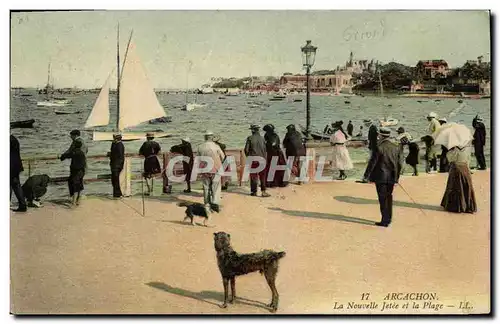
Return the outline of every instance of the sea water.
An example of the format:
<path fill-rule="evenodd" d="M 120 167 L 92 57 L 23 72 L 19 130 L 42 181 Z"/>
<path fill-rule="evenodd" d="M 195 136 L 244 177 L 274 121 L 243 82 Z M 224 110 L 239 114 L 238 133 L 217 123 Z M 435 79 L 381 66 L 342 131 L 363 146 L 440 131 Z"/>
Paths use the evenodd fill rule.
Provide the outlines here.
<path fill-rule="evenodd" d="M 171 133 L 171 138 L 156 139 L 164 151 L 168 151 L 172 145 L 178 144 L 186 136 L 190 137 L 194 149 L 202 142 L 205 131 L 210 130 L 220 136 L 222 142 L 229 148 L 244 148 L 246 136 L 250 135 L 249 124 L 258 124 L 262 127 L 267 123 L 273 124 L 282 142 L 285 135 L 287 124 L 306 125 L 305 95 L 292 96 L 282 101 L 270 101 L 271 95 L 262 95 L 256 98 L 249 98 L 245 95 L 231 96 L 219 100 L 220 94 L 210 94 L 198 95 L 197 102 L 207 106 L 188 112 L 180 109 L 185 102 L 185 94 L 173 94 L 159 93 L 157 97 L 167 114 L 173 118 L 171 123 L 153 125 L 146 123 L 130 129 L 130 131 L 159 131 Z M 386 116 L 391 116 L 399 120 L 398 126 L 392 127 L 394 135 L 396 129 L 401 126 L 415 138 L 425 135 L 428 127 L 427 114 L 432 111 L 437 113 L 439 117 L 446 117 L 449 122 L 458 122 L 466 125 L 472 130 L 472 119 L 478 114 L 483 117 L 487 132 L 485 154 L 488 166 L 490 166 L 490 151 L 491 99 L 467 100 L 460 104 L 456 99 L 442 99 L 438 100 L 395 96 L 384 98 L 369 96 L 358 96 L 345 98 L 341 96 L 321 96 L 311 95 L 311 124 L 313 129 L 322 131 L 326 124 L 343 119 L 345 130 L 350 119 L 353 123 L 356 135 L 364 119 L 370 118 L 375 121 Z M 109 151 L 111 142 L 92 142 L 92 130 L 85 131 L 83 127 L 98 95 L 97 93 L 84 93 L 76 95 L 64 95 L 73 102 L 64 108 L 44 107 L 37 107 L 36 102 L 45 98 L 33 89 L 24 89 L 22 93 L 29 93 L 33 96 L 11 95 L 10 121 L 32 119 L 36 120 L 34 129 L 14 129 L 10 132 L 17 137 L 21 146 L 21 154 L 23 158 L 57 155 L 65 151 L 71 143 L 69 132 L 74 129 L 80 129 L 89 150 L 89 155 L 104 154 Z M 47 174 L 51 176 L 66 176 L 69 172 L 69 161 L 38 162 L 32 166 L 31 174 Z M 87 178 L 109 173 L 109 161 L 105 160 L 88 160 Z M 86 194 L 111 192 L 111 184 L 104 182 L 86 184 Z M 110 125 L 94 129 L 100 131 L 112 131 L 116 121 L 116 98 L 110 94 Z M 368 158 L 368 148 L 348 148 L 352 160 L 365 162 Z M 49 196 L 58 197 L 68 195 L 65 183 L 49 187 Z M 141 141 L 124 142 L 126 153 L 137 153 L 142 143 Z M 360 178 L 364 171 L 366 164 L 360 163 L 347 173 L 349 177 Z M 132 172 L 142 172 L 142 159 L 133 159 Z M 56 115 L 54 109 L 75 110 L 81 113 L 68 115 Z M 331 156 L 331 148 L 322 148 L 315 151 Z M 133 192 L 140 192 L 140 181 L 133 181 Z M 27 165 L 21 176 L 22 183 L 27 177 Z M 422 171 L 425 162 L 421 159 L 419 167 Z M 303 102 L 293 102 L 293 98 L 301 98 Z M 476 165 L 473 157 L 471 165 Z M 365 137 L 368 130 L 364 127 Z M 261 105 L 254 104 L 261 101 Z"/>

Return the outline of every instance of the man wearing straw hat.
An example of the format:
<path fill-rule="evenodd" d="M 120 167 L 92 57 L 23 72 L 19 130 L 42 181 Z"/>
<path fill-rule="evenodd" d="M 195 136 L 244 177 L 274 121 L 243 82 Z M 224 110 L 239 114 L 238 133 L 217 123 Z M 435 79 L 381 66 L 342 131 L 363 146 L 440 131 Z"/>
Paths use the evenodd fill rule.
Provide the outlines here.
<path fill-rule="evenodd" d="M 140 155 L 144 156 L 144 171 L 143 175 L 145 179 L 148 190 L 144 195 L 149 195 L 153 192 L 154 186 L 153 178 L 155 174 L 161 173 L 161 167 L 157 155 L 160 153 L 161 149 L 160 145 L 155 141 L 153 141 L 154 137 L 154 133 L 148 132 L 146 136 L 147 141 L 143 143 L 139 151 Z M 148 179 L 151 179 L 151 187 L 149 184 Z"/>
<path fill-rule="evenodd" d="M 111 145 L 110 152 L 107 154 L 110 159 L 111 179 L 113 190 L 113 198 L 119 198 L 123 196 L 120 185 L 120 174 L 123 170 L 125 159 L 124 155 L 125 153 L 124 145 L 121 140 L 122 140 L 122 135 L 118 133 L 113 135 L 113 141 Z"/>
<path fill-rule="evenodd" d="M 369 164 L 370 168 L 368 174 L 369 181 L 375 183 L 382 216 L 382 221 L 375 223 L 378 226 L 388 227 L 392 219 L 392 213 L 393 189 L 395 184 L 398 183 L 402 166 L 401 163 L 399 145 L 390 140 L 391 131 L 387 128 L 383 127 L 378 131 L 380 140 Z"/>
<path fill-rule="evenodd" d="M 214 135 L 212 131 L 207 131 L 205 134 L 205 142 L 198 146 L 197 154 L 201 158 L 208 158 L 213 162 L 213 166 L 211 170 L 206 171 L 200 175 L 202 179 L 205 209 L 208 215 L 211 210 L 219 211 L 220 207 L 221 193 L 221 177 L 218 173 L 221 168 L 224 157 L 224 153 L 221 149 L 213 140 Z M 204 161 L 202 160 L 199 167 L 202 168 L 206 166 Z"/>

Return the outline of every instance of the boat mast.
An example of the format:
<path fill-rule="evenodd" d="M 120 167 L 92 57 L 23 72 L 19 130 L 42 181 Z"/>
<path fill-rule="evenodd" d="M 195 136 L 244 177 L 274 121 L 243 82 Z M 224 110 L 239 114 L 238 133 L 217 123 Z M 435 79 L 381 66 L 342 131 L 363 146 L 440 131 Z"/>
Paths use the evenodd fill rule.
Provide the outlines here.
<path fill-rule="evenodd" d="M 49 60 L 48 69 L 48 76 L 46 88 L 48 89 L 50 85 L 50 80 L 51 64 Z"/>
<path fill-rule="evenodd" d="M 381 76 L 380 65 L 378 71 L 379 76 L 378 74 L 379 77 L 380 91 L 381 98 L 383 98 L 383 84 L 381 78 Z M 386 122 L 388 120 L 388 116 L 387 107 L 383 110 L 385 110 L 385 118 Z"/>
<path fill-rule="evenodd" d="M 383 91 L 383 85 L 382 83 L 380 69 L 379 71 L 379 76 L 380 92 L 382 98 L 384 94 Z"/>
<path fill-rule="evenodd" d="M 120 104 L 119 100 L 120 94 L 120 66 L 119 47 L 119 24 L 118 22 L 117 33 L 117 94 L 116 98 L 117 106 L 117 112 L 116 127 L 115 131 L 117 132 L 121 131 L 119 129 L 120 109 Z"/>
<path fill-rule="evenodd" d="M 188 103 L 188 98 L 189 82 L 189 74 L 191 69 L 191 65 L 192 63 L 190 60 L 188 63 L 188 68 L 186 80 L 186 89 L 185 98 L 186 106 Z"/>
<path fill-rule="evenodd" d="M 51 70 L 51 63 L 49 59 L 48 70 L 48 76 L 47 83 L 45 89 L 46 93 L 46 99 L 48 100 L 50 96 L 49 92 L 50 86 Z"/>

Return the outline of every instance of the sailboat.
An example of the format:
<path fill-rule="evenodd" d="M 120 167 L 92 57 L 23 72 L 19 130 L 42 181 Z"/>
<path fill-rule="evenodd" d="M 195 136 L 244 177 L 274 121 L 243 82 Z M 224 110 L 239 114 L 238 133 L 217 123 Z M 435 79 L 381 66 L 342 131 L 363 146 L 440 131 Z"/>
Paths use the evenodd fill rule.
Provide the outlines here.
<path fill-rule="evenodd" d="M 153 88 L 148 79 L 133 45 L 132 40 L 132 31 L 129 39 L 122 68 L 120 70 L 119 31 L 118 26 L 117 41 L 117 88 L 116 95 L 117 101 L 116 124 L 114 131 L 122 133 L 122 141 L 129 141 L 145 139 L 147 132 L 123 132 L 127 128 L 132 127 L 148 121 L 152 119 L 166 116 L 164 109 L 159 103 Z M 89 128 L 108 125 L 110 118 L 109 96 L 110 86 L 111 72 L 100 92 L 98 97 L 84 127 Z M 101 132 L 93 131 L 93 141 L 113 141 L 113 132 Z M 158 138 L 171 136 L 170 134 L 159 132 L 154 135 Z"/>
<path fill-rule="evenodd" d="M 386 113 L 386 117 L 385 118 L 380 120 L 380 127 L 386 127 L 395 126 L 398 124 L 398 120 L 389 116 L 388 117 Z M 379 72 L 379 76 L 380 92 L 382 100 L 384 98 L 383 85 L 382 83 L 380 69 Z"/>
<path fill-rule="evenodd" d="M 188 103 L 188 97 L 189 89 L 188 91 L 189 79 L 189 73 L 191 69 L 192 63 L 193 62 L 189 61 L 189 65 L 188 69 L 187 80 L 186 79 L 187 84 L 186 89 L 185 104 L 182 108 L 182 110 L 189 111 L 191 111 L 195 109 L 204 107 L 206 105 L 202 104 L 198 104 L 197 102 L 197 98 L 198 94 L 196 92 L 195 94 L 195 98 L 194 103 Z"/>
<path fill-rule="evenodd" d="M 51 65 L 49 61 L 48 70 L 48 76 L 47 83 L 44 89 L 39 91 L 39 93 L 45 93 L 46 95 L 46 100 L 37 102 L 37 106 L 52 107 L 62 107 L 70 103 L 72 101 L 64 98 L 56 98 L 52 97 L 52 93 L 54 89 L 52 85 L 50 84 L 51 78 Z"/>

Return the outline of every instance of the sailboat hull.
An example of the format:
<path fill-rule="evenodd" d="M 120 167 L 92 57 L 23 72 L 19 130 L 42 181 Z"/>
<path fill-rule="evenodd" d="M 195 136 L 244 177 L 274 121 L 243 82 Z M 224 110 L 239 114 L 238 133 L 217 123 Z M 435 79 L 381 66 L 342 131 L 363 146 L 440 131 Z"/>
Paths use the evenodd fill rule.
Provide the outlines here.
<path fill-rule="evenodd" d="M 62 107 L 68 105 L 70 102 L 70 100 L 51 100 L 49 101 L 45 101 L 37 102 L 37 106 L 52 107 Z"/>
<path fill-rule="evenodd" d="M 184 105 L 182 109 L 183 110 L 187 111 L 191 111 L 198 108 L 202 108 L 206 106 L 202 104 L 191 103 L 187 103 L 189 104 Z"/>
<path fill-rule="evenodd" d="M 122 133 L 122 141 L 127 141 L 146 140 L 146 132 L 126 132 Z M 114 132 L 93 132 L 93 141 L 113 141 L 113 136 Z M 173 135 L 169 133 L 159 132 L 154 132 L 155 139 L 156 138 L 163 138 L 170 137 Z"/>

